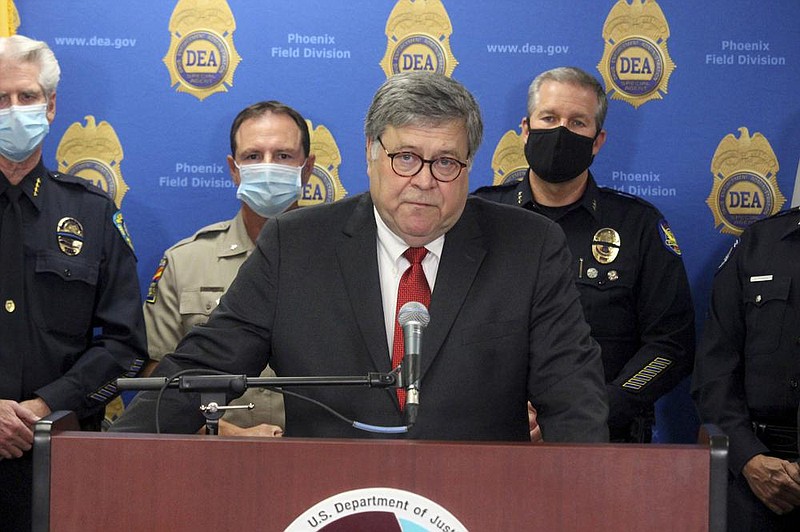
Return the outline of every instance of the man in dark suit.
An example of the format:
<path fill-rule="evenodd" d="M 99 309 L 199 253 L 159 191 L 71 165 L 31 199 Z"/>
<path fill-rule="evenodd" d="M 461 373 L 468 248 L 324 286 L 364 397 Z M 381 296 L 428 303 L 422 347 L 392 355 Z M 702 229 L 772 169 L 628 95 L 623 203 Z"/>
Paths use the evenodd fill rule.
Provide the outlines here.
<path fill-rule="evenodd" d="M 352 375 L 390 371 L 398 284 L 410 264 L 403 254 L 407 248 L 426 248 L 421 264 L 430 292 L 430 321 L 421 344 L 421 402 L 417 419 L 406 438 L 447 440 L 529 440 L 526 401 L 538 408 L 541 431 L 548 441 L 607 441 L 607 400 L 599 349 L 589 334 L 570 273 L 570 256 L 560 227 L 537 214 L 468 197 L 468 170 L 482 138 L 482 123 L 477 102 L 462 85 L 442 75 L 409 73 L 390 77 L 376 93 L 366 119 L 366 149 L 370 191 L 337 203 L 289 212 L 268 221 L 250 257 L 206 324 L 195 328 L 153 373 L 165 377 L 191 367 L 257 376 L 268 362 L 279 376 Z M 394 390 L 330 387 L 291 389 L 321 402 L 349 418 L 371 425 L 402 426 L 403 412 Z M 286 395 L 286 436 L 359 437 L 369 436 L 312 404 Z M 195 432 L 203 423 L 196 395 L 165 392 L 160 409 L 160 427 L 169 432 Z M 155 392 L 140 393 L 112 430 L 120 431 L 154 431 Z"/>

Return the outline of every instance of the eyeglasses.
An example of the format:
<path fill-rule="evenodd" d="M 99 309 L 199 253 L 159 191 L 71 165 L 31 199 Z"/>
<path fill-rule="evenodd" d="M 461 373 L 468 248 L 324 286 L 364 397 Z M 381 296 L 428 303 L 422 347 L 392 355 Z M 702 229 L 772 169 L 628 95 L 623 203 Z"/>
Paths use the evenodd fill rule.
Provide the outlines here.
<path fill-rule="evenodd" d="M 467 164 L 453 158 L 447 157 L 441 157 L 431 160 L 425 159 L 415 153 L 406 151 L 390 153 L 383 144 L 379 136 L 377 139 L 387 155 L 391 160 L 391 165 L 394 172 L 401 177 L 412 177 L 418 174 L 423 168 L 426 162 L 429 166 L 432 176 L 439 182 L 450 182 L 457 179 Z"/>

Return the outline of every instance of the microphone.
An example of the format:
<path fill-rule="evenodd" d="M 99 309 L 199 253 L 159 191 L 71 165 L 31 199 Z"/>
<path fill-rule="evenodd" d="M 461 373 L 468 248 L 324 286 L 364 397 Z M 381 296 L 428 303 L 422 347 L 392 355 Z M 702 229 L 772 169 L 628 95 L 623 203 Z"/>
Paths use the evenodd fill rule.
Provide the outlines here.
<path fill-rule="evenodd" d="M 420 357 L 421 353 L 422 335 L 423 329 L 430 323 L 430 316 L 426 307 L 419 302 L 411 301 L 406 303 L 400 308 L 397 318 L 399 325 L 403 328 L 404 344 L 404 357 L 402 365 L 403 381 L 406 391 L 406 400 L 404 409 L 405 423 L 408 427 L 413 426 L 416 420 L 419 404 Z"/>

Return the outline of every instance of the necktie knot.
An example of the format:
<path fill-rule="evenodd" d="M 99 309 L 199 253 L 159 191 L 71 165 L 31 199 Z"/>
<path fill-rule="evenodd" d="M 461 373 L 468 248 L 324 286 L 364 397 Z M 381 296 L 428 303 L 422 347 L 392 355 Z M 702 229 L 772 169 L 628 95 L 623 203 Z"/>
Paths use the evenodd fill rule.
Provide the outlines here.
<path fill-rule="evenodd" d="M 428 251 L 425 247 L 409 247 L 403 254 L 406 259 L 412 264 L 420 264 L 426 255 Z"/>

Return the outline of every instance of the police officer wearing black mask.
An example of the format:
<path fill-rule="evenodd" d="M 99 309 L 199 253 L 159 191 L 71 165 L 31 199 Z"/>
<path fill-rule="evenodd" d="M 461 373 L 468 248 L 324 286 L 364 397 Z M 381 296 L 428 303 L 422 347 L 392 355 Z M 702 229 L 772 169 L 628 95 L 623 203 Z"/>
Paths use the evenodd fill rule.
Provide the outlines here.
<path fill-rule="evenodd" d="M 679 246 L 666 220 L 653 205 L 632 195 L 598 186 L 588 168 L 606 140 L 606 132 L 602 127 L 607 109 L 607 99 L 601 84 L 588 73 L 573 67 L 561 67 L 542 73 L 529 85 L 527 115 L 521 123 L 528 169 L 528 179 L 496 186 L 483 187 L 474 192 L 478 196 L 538 212 L 557 222 L 565 232 L 574 260 L 574 275 L 592 335 L 601 346 L 610 405 L 609 425 L 612 442 L 650 442 L 654 416 L 654 403 L 690 373 L 694 357 L 695 334 L 693 305 Z M 535 413 L 531 410 L 532 438 L 535 438 Z"/>

